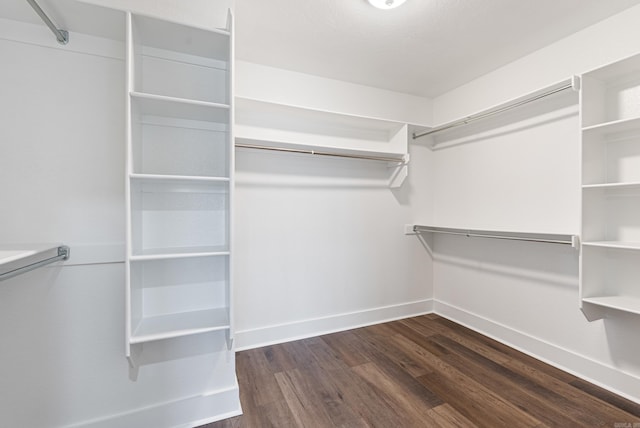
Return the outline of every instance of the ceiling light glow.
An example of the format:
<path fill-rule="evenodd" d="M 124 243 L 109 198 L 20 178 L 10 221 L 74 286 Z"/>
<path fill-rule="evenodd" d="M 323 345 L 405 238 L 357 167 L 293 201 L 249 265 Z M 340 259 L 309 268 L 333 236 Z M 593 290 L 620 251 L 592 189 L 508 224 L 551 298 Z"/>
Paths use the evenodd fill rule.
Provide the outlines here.
<path fill-rule="evenodd" d="M 369 3 L 373 6 L 380 9 L 391 9 L 399 6 L 405 2 L 407 0 L 368 0 Z"/>

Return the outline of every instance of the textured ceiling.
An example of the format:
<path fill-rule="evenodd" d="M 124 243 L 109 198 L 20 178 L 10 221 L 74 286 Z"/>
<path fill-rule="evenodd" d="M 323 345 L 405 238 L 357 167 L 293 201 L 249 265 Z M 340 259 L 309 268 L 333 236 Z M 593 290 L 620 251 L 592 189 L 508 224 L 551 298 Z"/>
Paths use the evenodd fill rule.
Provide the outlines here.
<path fill-rule="evenodd" d="M 363 0 L 236 0 L 236 59 L 422 96 L 434 97 L 629 7 L 640 4 L 640 0 L 409 0 L 401 7 L 387 11 L 375 9 Z"/>

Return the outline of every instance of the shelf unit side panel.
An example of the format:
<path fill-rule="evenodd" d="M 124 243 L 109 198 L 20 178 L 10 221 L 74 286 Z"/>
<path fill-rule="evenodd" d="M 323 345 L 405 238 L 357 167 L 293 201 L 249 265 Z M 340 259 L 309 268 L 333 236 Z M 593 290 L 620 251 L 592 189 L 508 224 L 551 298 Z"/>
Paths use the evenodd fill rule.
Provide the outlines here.
<path fill-rule="evenodd" d="M 133 86 L 134 70 L 133 60 L 134 56 L 133 37 L 133 26 L 131 13 L 127 12 L 125 18 L 125 68 L 126 72 L 125 79 L 125 130 L 126 158 L 124 174 L 125 190 L 125 247 L 125 355 L 131 357 L 131 351 L 130 342 L 133 331 L 133 326 L 137 324 L 137 319 L 139 315 L 137 309 L 133 310 L 132 294 L 131 290 L 134 285 L 131 279 L 131 269 L 130 258 L 133 238 L 132 229 L 133 220 L 132 215 L 131 184 L 128 178 L 133 169 L 132 119 L 133 111 L 133 107 L 129 94 Z"/>
<path fill-rule="evenodd" d="M 600 136 L 595 134 L 583 134 L 582 141 L 582 184 L 597 184 L 606 182 L 607 173 L 606 162 L 606 145 L 602 140 Z"/>
<path fill-rule="evenodd" d="M 235 226 L 234 222 L 235 216 L 235 137 L 235 84 L 234 75 L 235 53 L 235 33 L 234 28 L 235 22 L 233 13 L 230 9 L 228 13 L 229 49 L 228 65 L 227 70 L 227 95 L 230 106 L 230 113 L 227 137 L 227 150 L 228 172 L 230 180 L 229 193 L 228 222 L 228 242 L 230 254 L 227 260 L 227 284 L 226 297 L 227 313 L 229 325 L 228 338 L 228 346 L 232 348 L 235 330 L 234 307 L 234 254 L 235 244 L 234 240 L 235 234 L 234 230 Z"/>
<path fill-rule="evenodd" d="M 606 114 L 603 99 L 605 96 L 605 90 L 603 82 L 587 75 L 581 77 L 581 91 L 582 95 L 581 100 L 581 105 L 582 127 L 590 126 L 605 122 Z"/>

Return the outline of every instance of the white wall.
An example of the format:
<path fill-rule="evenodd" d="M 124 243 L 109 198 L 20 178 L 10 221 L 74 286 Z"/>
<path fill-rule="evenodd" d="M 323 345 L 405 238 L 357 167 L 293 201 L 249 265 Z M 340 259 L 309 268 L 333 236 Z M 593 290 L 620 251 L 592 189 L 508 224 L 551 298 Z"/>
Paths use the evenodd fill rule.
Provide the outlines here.
<path fill-rule="evenodd" d="M 130 369 L 125 355 L 124 200 L 125 143 L 124 126 L 124 53 L 122 44 L 74 34 L 72 46 L 60 47 L 42 26 L 2 20 L 0 84 L 0 207 L 0 243 L 60 242 L 71 246 L 71 259 L 63 265 L 49 266 L 0 283 L 0 427 L 50 427 L 74 425 L 98 427 L 183 426 L 238 411 L 238 395 L 233 354 L 227 351 L 224 334 L 212 334 L 144 345 L 137 371 Z M 82 52 L 81 46 L 95 49 Z"/>
<path fill-rule="evenodd" d="M 380 162 L 312 157 L 305 155 L 267 153 L 263 151 L 236 150 L 236 221 L 235 270 L 237 347 L 245 348 L 333 331 L 429 311 L 431 307 L 431 264 L 425 260 L 420 242 L 403 234 L 403 224 L 413 222 L 414 205 L 429 203 L 428 198 L 416 191 L 417 185 L 430 172 L 422 167 L 430 153 L 425 147 L 417 146 L 411 152 L 410 176 L 400 190 L 392 190 L 387 186 L 388 166 Z M 405 121 L 423 119 L 430 114 L 430 102 L 401 94 L 240 62 L 236 83 L 237 95 L 347 113 Z"/>
<path fill-rule="evenodd" d="M 541 244 L 505 242 L 440 236 L 434 240 L 434 299 L 437 312 L 640 402 L 640 362 L 636 329 L 638 318 L 611 311 L 606 319 L 589 323 L 579 310 L 578 281 L 578 252 L 572 249 Z M 501 119 L 470 128 L 452 137 L 440 137 L 441 143 L 433 153 L 434 175 L 425 190 L 434 192 L 432 216 L 436 225 L 539 232 L 578 233 L 580 224 L 579 125 L 575 107 L 563 102 L 573 96 L 563 95 L 520 110 Z M 640 36 L 639 5 L 452 91 L 434 100 L 435 123 L 442 123 L 489 107 L 637 52 Z"/>
<path fill-rule="evenodd" d="M 392 120 L 416 125 L 431 126 L 433 113 L 431 100 L 424 98 L 356 84 L 285 70 L 244 61 L 236 61 L 236 95 L 238 96 L 340 113 Z"/>

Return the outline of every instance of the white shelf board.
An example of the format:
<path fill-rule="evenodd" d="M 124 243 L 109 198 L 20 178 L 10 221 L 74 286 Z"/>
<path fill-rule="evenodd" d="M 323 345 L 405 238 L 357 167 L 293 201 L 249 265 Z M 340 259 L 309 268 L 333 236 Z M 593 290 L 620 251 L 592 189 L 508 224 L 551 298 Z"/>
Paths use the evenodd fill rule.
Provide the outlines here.
<path fill-rule="evenodd" d="M 203 183 L 218 182 L 229 182 L 231 178 L 227 177 L 220 177 L 198 176 L 172 175 L 148 174 L 143 174 L 133 173 L 128 176 L 133 180 L 148 181 L 157 182 L 199 182 Z"/>
<path fill-rule="evenodd" d="M 407 153 L 407 125 L 400 122 L 378 118 L 346 114 L 335 112 L 241 97 L 235 97 L 235 135 L 239 140 L 256 144 L 284 147 L 288 145 L 293 148 L 323 150 L 343 150 L 352 154 L 363 154 L 383 156 L 393 155 L 400 157 Z"/>
<path fill-rule="evenodd" d="M 228 256 L 230 253 L 227 247 L 217 247 L 211 246 L 209 247 L 191 247 L 169 248 L 162 248 L 144 249 L 136 252 L 128 258 L 132 261 L 140 261 L 151 260 L 170 259 L 196 257 L 219 256 Z"/>
<path fill-rule="evenodd" d="M 593 297 L 583 298 L 582 301 L 588 303 L 599 306 L 614 309 L 631 313 L 640 314 L 640 298 L 625 296 L 599 296 L 597 297 Z"/>
<path fill-rule="evenodd" d="M 58 255 L 58 248 L 63 244 L 55 243 L 36 243 L 32 244 L 0 244 L 0 274 L 15 270 L 26 265 L 34 263 Z"/>
<path fill-rule="evenodd" d="M 230 327 L 227 308 L 218 308 L 213 309 L 194 311 L 143 318 L 135 329 L 130 339 L 130 343 L 134 344 L 179 337 L 201 333 L 229 329 Z"/>
<path fill-rule="evenodd" d="M 235 106 L 240 114 L 249 113 L 256 113 L 271 116 L 291 115 L 298 119 L 307 119 L 324 123 L 331 123 L 335 125 L 341 125 L 345 127 L 389 131 L 396 130 L 403 126 L 404 122 L 375 117 L 349 114 L 300 106 L 267 101 L 252 98 L 236 96 L 235 99 Z M 236 119 L 242 123 L 243 116 Z"/>
<path fill-rule="evenodd" d="M 586 184 L 581 187 L 586 190 L 591 189 L 626 189 L 624 188 L 633 189 L 640 188 L 640 182 L 621 182 L 617 183 L 608 183 Z"/>
<path fill-rule="evenodd" d="M 640 55 L 636 54 L 621 60 L 617 60 L 610 64 L 603 66 L 601 66 L 587 72 L 583 73 L 584 76 L 604 81 L 614 81 L 618 79 L 622 76 L 640 72 Z"/>
<path fill-rule="evenodd" d="M 615 249 L 636 250 L 640 250 L 640 242 L 611 241 L 588 241 L 586 242 L 582 242 L 582 246 L 593 247 L 610 248 Z"/>
<path fill-rule="evenodd" d="M 139 104 L 141 115 L 147 115 L 176 118 L 218 123 L 228 123 L 230 116 L 230 106 L 227 104 L 222 104 L 153 94 L 138 92 L 130 92 L 132 102 Z"/>
<path fill-rule="evenodd" d="M 588 134 L 594 133 L 599 135 L 603 135 L 620 133 L 634 131 L 640 132 L 640 117 L 633 117 L 635 118 L 630 118 L 601 123 L 594 125 L 587 126 L 582 128 L 583 133 Z"/>

